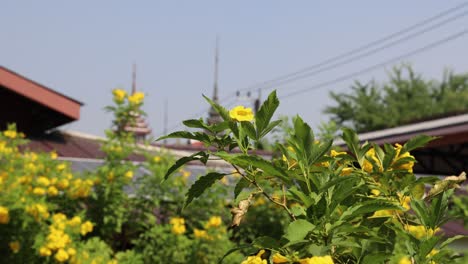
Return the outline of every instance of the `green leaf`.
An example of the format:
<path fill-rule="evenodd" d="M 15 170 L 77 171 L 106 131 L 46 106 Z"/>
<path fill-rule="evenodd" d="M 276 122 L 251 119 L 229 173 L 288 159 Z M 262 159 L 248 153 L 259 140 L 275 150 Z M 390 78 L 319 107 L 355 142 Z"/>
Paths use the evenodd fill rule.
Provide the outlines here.
<path fill-rule="evenodd" d="M 206 153 L 202 151 L 195 153 L 190 156 L 183 157 L 176 161 L 175 164 L 170 167 L 166 173 L 164 177 L 164 181 L 168 179 L 169 176 L 185 164 L 191 161 L 198 160 L 199 160 L 203 163 L 206 164 L 207 160 L 208 160 L 209 154 Z"/>
<path fill-rule="evenodd" d="M 308 196 L 304 193 L 296 189 L 298 188 L 294 186 L 294 187 L 289 188 L 288 192 L 298 201 L 302 202 L 306 208 L 307 208 L 314 204 L 316 202 L 312 198 Z"/>
<path fill-rule="evenodd" d="M 421 259 L 425 259 L 428 254 L 432 251 L 437 244 L 441 238 L 442 237 L 434 236 L 428 239 L 423 241 L 419 246 L 418 255 L 419 255 Z"/>
<path fill-rule="evenodd" d="M 241 126 L 243 130 L 247 135 L 249 137 L 254 140 L 257 140 L 257 134 L 253 125 L 252 124 L 252 123 L 246 121 L 242 121 L 241 124 Z"/>
<path fill-rule="evenodd" d="M 363 202 L 357 205 L 349 207 L 346 211 L 344 211 L 340 218 L 340 221 L 343 221 L 350 220 L 356 217 L 360 216 L 380 210 L 400 210 L 404 209 L 400 206 L 394 203 L 383 200 L 373 200 L 369 201 Z"/>
<path fill-rule="evenodd" d="M 440 244 L 440 248 L 442 249 L 447 246 L 451 243 L 457 240 L 461 239 L 468 238 L 468 236 L 466 235 L 456 235 L 456 236 L 449 238 Z"/>
<path fill-rule="evenodd" d="M 282 120 L 277 120 L 275 121 L 274 121 L 269 124 L 268 125 L 260 134 L 258 138 L 259 139 L 260 139 L 267 135 L 270 131 L 281 123 L 282 123 Z"/>
<path fill-rule="evenodd" d="M 156 141 L 159 141 L 164 139 L 173 138 L 180 138 L 191 139 L 207 143 L 210 143 L 210 139 L 209 136 L 203 133 L 197 132 L 193 133 L 186 131 L 178 131 L 176 132 L 170 133 L 169 135 L 163 136 L 157 139 Z"/>
<path fill-rule="evenodd" d="M 248 248 L 252 248 L 253 247 L 249 244 L 247 245 L 243 245 L 233 248 L 229 250 L 222 256 L 218 262 L 218 264 L 221 264 L 226 257 L 235 252 L 240 250 Z"/>
<path fill-rule="evenodd" d="M 242 177 L 237 183 L 235 186 L 234 191 L 234 199 L 236 199 L 239 194 L 243 189 L 248 187 L 250 184 L 246 179 Z"/>
<path fill-rule="evenodd" d="M 290 241 L 291 242 L 302 240 L 307 236 L 307 234 L 315 228 L 315 225 L 307 221 L 302 219 L 298 219 L 298 220 L 291 222 L 287 228 L 286 232 L 284 237 Z"/>
<path fill-rule="evenodd" d="M 431 141 L 438 138 L 439 137 L 435 137 L 424 135 L 419 135 L 412 138 L 407 142 L 404 145 L 400 152 L 400 154 L 402 154 L 424 146 Z"/>
<path fill-rule="evenodd" d="M 314 143 L 315 144 L 312 148 L 310 155 L 309 165 L 311 165 L 315 163 L 329 151 L 332 145 L 333 141 L 332 140 L 328 140 L 324 142 L 319 144 L 318 146 Z"/>
<path fill-rule="evenodd" d="M 211 105 L 216 112 L 220 114 L 220 115 L 223 119 L 223 120 L 227 121 L 231 120 L 228 110 L 225 109 L 225 108 L 218 104 L 214 102 L 209 98 L 204 95 L 203 96 L 207 102 Z"/>
<path fill-rule="evenodd" d="M 197 198 L 202 195 L 204 191 L 212 185 L 213 185 L 215 181 L 222 179 L 226 174 L 214 172 L 211 172 L 201 177 L 191 186 L 186 195 L 186 200 L 183 208 L 187 207 L 194 198 Z"/>
<path fill-rule="evenodd" d="M 414 211 L 421 222 L 422 225 L 427 226 L 428 226 L 430 222 L 430 218 L 429 214 L 427 210 L 427 207 L 423 200 L 420 200 L 412 199 L 410 203 L 411 205 L 412 210 Z"/>
<path fill-rule="evenodd" d="M 255 117 L 255 122 L 258 133 L 257 137 L 259 140 L 262 136 L 260 135 L 265 135 L 264 131 L 265 131 L 268 126 L 273 115 L 279 105 L 279 101 L 276 94 L 276 91 L 273 91 L 263 103 L 260 108 Z"/>
<path fill-rule="evenodd" d="M 226 161 L 242 168 L 247 168 L 250 166 L 260 169 L 265 173 L 270 176 L 275 176 L 280 178 L 285 181 L 289 182 L 290 180 L 288 177 L 286 172 L 281 168 L 274 165 L 270 162 L 257 155 L 249 155 L 239 154 L 231 155 L 224 152 L 219 152 L 215 154 L 215 155 L 220 157 Z"/>
<path fill-rule="evenodd" d="M 273 250 L 271 249 L 276 249 L 280 248 L 280 246 L 277 240 L 271 237 L 266 236 L 262 236 L 257 238 L 252 242 L 252 245 L 258 248 L 264 249 L 268 249 Z"/>
<path fill-rule="evenodd" d="M 191 119 L 183 121 L 183 124 L 188 127 L 193 128 L 195 128 L 208 129 L 208 125 L 204 123 L 202 118 L 198 119 Z"/>
<path fill-rule="evenodd" d="M 373 254 L 366 255 L 360 263 L 365 264 L 385 263 L 388 259 L 388 253 L 371 253 Z"/>
<path fill-rule="evenodd" d="M 359 140 L 356 134 L 353 130 L 347 128 L 343 128 L 343 133 L 342 138 L 345 142 L 348 147 L 348 148 L 359 160 Z"/>

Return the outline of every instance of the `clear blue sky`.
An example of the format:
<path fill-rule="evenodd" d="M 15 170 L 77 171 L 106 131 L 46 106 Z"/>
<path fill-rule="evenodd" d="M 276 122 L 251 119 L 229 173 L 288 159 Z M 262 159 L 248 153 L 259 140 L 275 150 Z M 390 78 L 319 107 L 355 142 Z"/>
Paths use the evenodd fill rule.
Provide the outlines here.
<path fill-rule="evenodd" d="M 371 0 L 349 1 L 85 1 L 12 1 L 2 1 L 0 8 L 0 64 L 84 103 L 79 121 L 64 128 L 100 135 L 110 126 L 111 116 L 103 111 L 103 107 L 111 103 L 111 90 L 119 86 L 130 90 L 132 62 L 138 65 L 137 87 L 148 95 L 144 109 L 148 114 L 148 120 L 156 137 L 162 133 L 164 101 L 169 101 L 169 128 L 208 107 L 201 95 L 211 95 L 213 82 L 213 57 L 216 34 L 220 35 L 220 70 L 219 83 L 221 98 L 239 89 L 301 69 L 390 34 L 463 2 L 464 1 L 408 0 L 379 1 Z M 418 48 L 468 27 L 468 16 L 415 39 L 345 66 L 296 82 L 276 87 L 280 97 L 294 90 L 313 86 Z M 451 68 L 458 72 L 468 72 L 467 46 L 468 35 L 405 60 L 426 77 L 440 79 L 444 68 Z M 314 127 L 328 118 L 320 113 L 333 102 L 328 97 L 329 91 L 347 91 L 352 83 L 352 79 L 283 100 L 278 112 L 285 115 L 299 114 Z M 392 64 L 357 77 L 360 81 L 376 80 L 383 81 Z"/>

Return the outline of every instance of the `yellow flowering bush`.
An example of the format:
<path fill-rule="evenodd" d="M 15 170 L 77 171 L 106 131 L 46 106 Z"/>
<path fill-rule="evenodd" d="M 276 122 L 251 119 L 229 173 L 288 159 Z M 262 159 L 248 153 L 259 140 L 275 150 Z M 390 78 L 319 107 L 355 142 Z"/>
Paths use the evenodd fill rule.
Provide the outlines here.
<path fill-rule="evenodd" d="M 403 144 L 385 144 L 381 146 L 368 142 L 360 143 L 356 133 L 349 129 L 344 129 L 342 137 L 346 145 L 343 150 L 333 149 L 331 140 L 317 141 L 310 127 L 298 115 L 293 121 L 293 126 L 282 143 L 277 145 L 279 152 L 274 155 L 281 158 L 267 159 L 256 152 L 263 138 L 282 122 L 272 119 L 280 103 L 273 91 L 254 115 L 249 109 L 239 106 L 229 110 L 205 97 L 208 102 L 223 120 L 218 124 L 207 124 L 200 120 L 187 120 L 183 122 L 187 127 L 201 129 L 193 132 L 177 131 L 159 139 L 184 138 L 197 140 L 203 143 L 208 149 L 180 159 L 166 172 L 165 179 L 169 178 L 177 168 L 188 162 L 199 161 L 205 164 L 211 159 L 222 159 L 240 175 L 233 190 L 235 199 L 231 206 L 231 228 L 240 229 L 246 223 L 250 213 L 267 202 L 282 210 L 289 218 L 279 239 L 268 234 L 252 238 L 250 243 L 240 249 L 251 254 L 241 263 L 396 263 L 408 256 L 411 263 L 452 263 L 457 258 L 447 246 L 450 242 L 461 237 L 446 240 L 438 231 L 448 218 L 448 200 L 457 186 L 466 180 L 466 173 L 441 179 L 433 177 L 417 178 L 412 171 L 416 161 L 410 152 L 432 141 L 432 137 L 420 135 Z M 186 206 L 231 174 L 217 170 L 200 177 L 192 184 L 186 195 Z M 205 237 L 204 233 L 197 228 L 196 237 Z M 426 193 L 426 185 L 431 187 Z"/>

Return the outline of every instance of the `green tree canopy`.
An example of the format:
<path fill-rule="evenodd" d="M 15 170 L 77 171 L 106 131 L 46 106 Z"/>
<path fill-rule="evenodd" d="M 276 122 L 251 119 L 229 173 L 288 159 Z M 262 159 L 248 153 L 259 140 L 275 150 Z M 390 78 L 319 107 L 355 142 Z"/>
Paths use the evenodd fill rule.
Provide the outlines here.
<path fill-rule="evenodd" d="M 380 84 L 374 81 L 364 84 L 358 81 L 355 82 L 350 93 L 330 93 L 331 98 L 335 101 L 336 105 L 327 107 L 324 112 L 331 115 L 331 120 L 335 122 L 340 126 L 347 126 L 361 132 L 383 129 L 422 120 L 430 119 L 444 116 L 468 112 L 468 74 L 456 74 L 449 70 L 445 71 L 442 81 L 427 80 L 414 72 L 410 65 L 395 67 L 389 74 L 389 80 L 385 83 Z"/>

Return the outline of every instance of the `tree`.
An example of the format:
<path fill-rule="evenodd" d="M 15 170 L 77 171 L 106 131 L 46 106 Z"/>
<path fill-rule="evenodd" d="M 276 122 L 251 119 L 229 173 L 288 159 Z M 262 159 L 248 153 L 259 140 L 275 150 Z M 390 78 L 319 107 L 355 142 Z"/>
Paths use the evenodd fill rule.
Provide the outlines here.
<path fill-rule="evenodd" d="M 352 93 L 331 93 L 330 95 L 337 105 L 327 107 L 324 112 L 331 115 L 331 120 L 335 122 L 340 126 L 347 126 L 361 132 L 383 129 L 422 120 L 454 114 L 464 113 L 468 111 L 468 74 L 455 74 L 451 71 L 445 71 L 443 81 L 426 80 L 420 75 L 415 73 L 410 65 L 403 65 L 393 69 L 389 74 L 389 81 L 383 84 L 379 84 L 374 81 L 364 84 L 358 81 L 351 87 Z"/>

